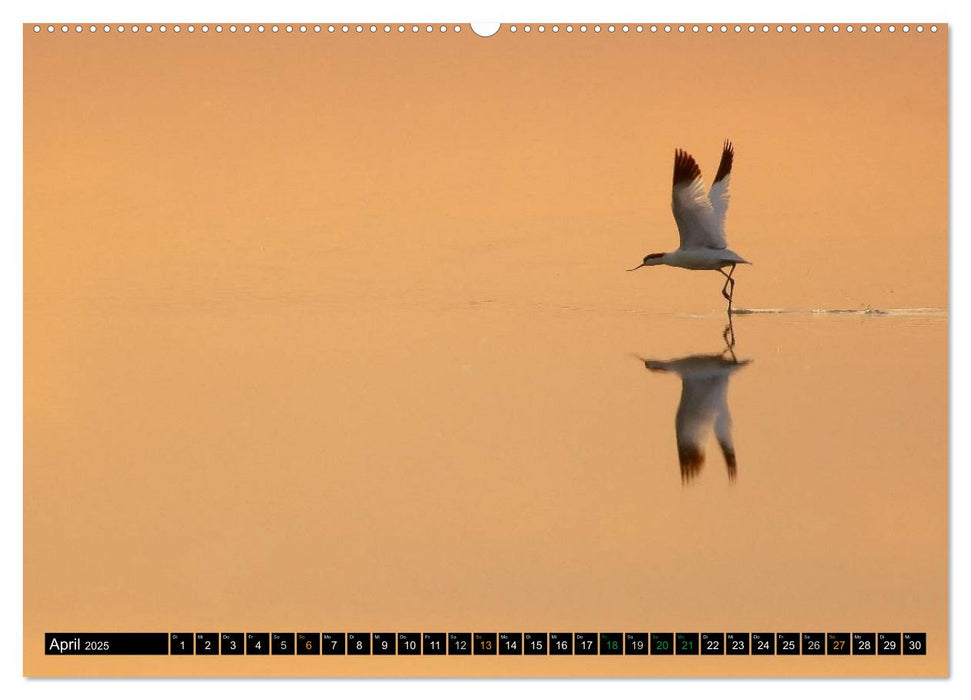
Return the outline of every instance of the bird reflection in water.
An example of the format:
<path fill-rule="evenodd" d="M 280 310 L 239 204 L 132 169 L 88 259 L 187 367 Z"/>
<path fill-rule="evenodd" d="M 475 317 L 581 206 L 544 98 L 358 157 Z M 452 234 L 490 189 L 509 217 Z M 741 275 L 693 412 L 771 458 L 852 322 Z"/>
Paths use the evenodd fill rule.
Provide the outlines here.
<path fill-rule="evenodd" d="M 725 328 L 726 348 L 719 354 L 692 355 L 666 361 L 640 358 L 649 371 L 678 374 L 682 382 L 682 392 L 676 415 L 675 429 L 682 481 L 688 483 L 701 472 L 705 459 L 705 444 L 713 428 L 725 460 L 729 481 L 735 482 L 737 467 L 736 455 L 731 434 L 732 423 L 727 398 L 729 380 L 733 373 L 750 363 L 751 359 L 738 361 L 734 352 L 734 334 Z"/>

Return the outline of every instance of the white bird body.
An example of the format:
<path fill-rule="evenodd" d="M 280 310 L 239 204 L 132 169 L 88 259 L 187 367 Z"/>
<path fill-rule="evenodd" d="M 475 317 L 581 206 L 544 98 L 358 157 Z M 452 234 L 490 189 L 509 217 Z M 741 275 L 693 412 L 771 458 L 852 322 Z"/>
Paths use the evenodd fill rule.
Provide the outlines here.
<path fill-rule="evenodd" d="M 725 218 L 730 197 L 729 189 L 734 152 L 731 142 L 726 140 L 718 170 L 710 190 L 706 190 L 699 166 L 691 155 L 680 149 L 676 149 L 672 193 L 672 210 L 679 232 L 680 246 L 672 252 L 648 254 L 637 268 L 664 265 L 694 270 L 717 270 L 727 278 L 722 293 L 729 302 L 730 313 L 734 280 L 732 276 L 736 265 L 749 262 L 728 248 L 725 232 Z M 727 274 L 722 268 L 731 268 Z"/>
<path fill-rule="evenodd" d="M 660 264 L 692 270 L 717 270 L 735 264 L 749 263 L 736 253 L 726 248 L 722 249 L 716 249 L 701 247 L 680 247 L 674 251 L 662 254 L 661 258 L 655 258 L 644 264 L 647 266 Z"/>

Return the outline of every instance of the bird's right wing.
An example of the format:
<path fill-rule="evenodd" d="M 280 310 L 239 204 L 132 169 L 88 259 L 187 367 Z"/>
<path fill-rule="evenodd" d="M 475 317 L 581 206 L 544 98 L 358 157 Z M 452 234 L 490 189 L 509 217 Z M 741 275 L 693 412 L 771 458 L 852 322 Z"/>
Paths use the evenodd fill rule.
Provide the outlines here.
<path fill-rule="evenodd" d="M 734 154 L 734 148 L 730 141 L 726 140 L 724 144 L 721 158 L 718 170 L 708 196 L 713 208 L 714 218 L 719 231 L 724 231 L 724 222 L 730 198 L 730 183 Z"/>
<path fill-rule="evenodd" d="M 737 466 L 736 458 L 731 433 L 732 422 L 726 401 L 721 407 L 715 418 L 714 425 L 714 429 L 716 437 L 724 457 L 728 474 L 730 481 L 734 481 L 736 476 Z"/>
<path fill-rule="evenodd" d="M 724 235 L 720 233 L 712 203 L 706 193 L 700 169 L 693 157 L 679 148 L 675 153 L 672 198 L 672 209 L 679 231 L 682 248 L 703 247 L 722 249 L 726 247 Z"/>

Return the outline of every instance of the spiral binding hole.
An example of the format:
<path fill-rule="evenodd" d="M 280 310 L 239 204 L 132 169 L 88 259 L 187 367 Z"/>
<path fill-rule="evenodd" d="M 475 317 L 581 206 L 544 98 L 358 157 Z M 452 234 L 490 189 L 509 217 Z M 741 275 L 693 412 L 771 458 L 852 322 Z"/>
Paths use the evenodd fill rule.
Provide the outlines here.
<path fill-rule="evenodd" d="M 680 34 L 748 33 L 777 34 L 789 33 L 822 34 L 830 31 L 835 34 L 842 32 L 863 34 L 872 33 L 938 33 L 939 25 L 831 25 L 736 25 L 634 25 L 626 24 L 590 25 L 582 24 L 518 25 L 508 25 L 507 31 L 512 34 L 537 32 L 558 34 L 619 33 L 671 33 L 675 30 Z M 161 33 L 218 34 L 240 32 L 250 34 L 253 30 L 252 25 L 135 25 L 75 25 L 33 24 L 28 28 L 35 34 L 66 34 L 103 33 Z M 282 25 L 284 34 L 307 34 L 310 30 L 317 35 L 326 28 L 326 33 L 361 34 L 421 33 L 429 34 L 436 33 L 447 34 L 450 30 L 458 33 L 462 31 L 461 25 L 375 25 L 288 25 Z M 280 33 L 281 25 L 271 25 L 268 30 L 275 35 Z M 268 29 L 265 25 L 256 25 L 256 33 L 263 34 Z"/>

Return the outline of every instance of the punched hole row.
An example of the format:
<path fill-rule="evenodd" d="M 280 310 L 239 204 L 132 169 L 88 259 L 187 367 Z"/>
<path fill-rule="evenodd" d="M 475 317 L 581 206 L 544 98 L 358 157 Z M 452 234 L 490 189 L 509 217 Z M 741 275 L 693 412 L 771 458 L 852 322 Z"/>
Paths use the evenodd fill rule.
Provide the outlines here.
<path fill-rule="evenodd" d="M 285 33 L 289 34 L 326 33 L 387 33 L 434 33 L 461 32 L 463 28 L 459 25 L 323 25 L 318 24 L 282 25 L 244 24 L 210 25 L 79 25 L 33 25 L 32 29 L 34 33 L 66 33 L 73 32 L 78 34 L 85 33 L 136 33 L 140 32 L 149 33 L 215 33 Z"/>
<path fill-rule="evenodd" d="M 461 25 L 403 24 L 393 25 L 363 24 L 237 25 L 112 25 L 49 25 L 32 25 L 34 34 L 47 33 L 140 33 L 227 33 L 259 34 L 268 33 L 305 34 L 310 33 L 349 34 L 402 34 L 457 33 L 462 31 Z M 695 33 L 750 33 L 854 33 L 883 33 L 938 32 L 938 25 L 831 25 L 706 25 L 646 25 L 554 24 L 524 25 L 512 24 L 507 27 L 509 33 L 580 33 Z"/>

